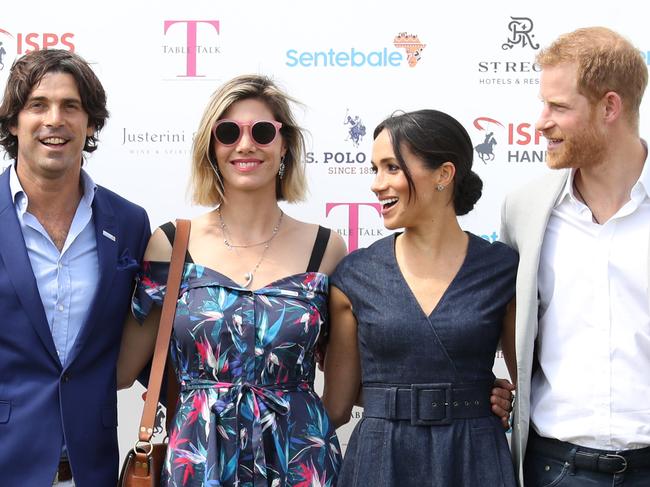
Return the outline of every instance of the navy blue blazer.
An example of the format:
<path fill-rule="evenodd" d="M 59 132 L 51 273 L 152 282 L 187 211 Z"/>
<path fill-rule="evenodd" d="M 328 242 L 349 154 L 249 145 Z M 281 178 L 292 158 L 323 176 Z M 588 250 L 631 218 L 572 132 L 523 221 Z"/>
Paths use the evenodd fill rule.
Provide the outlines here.
<path fill-rule="evenodd" d="M 88 303 L 90 310 L 65 367 L 60 363 L 42 305 L 9 188 L 9 170 L 0 175 L 0 482 L 7 487 L 48 486 L 52 484 L 65 438 L 76 486 L 82 487 L 116 487 L 118 467 L 116 363 L 125 318 L 129 308 L 134 281 L 150 235 L 150 224 L 145 210 L 101 186 L 97 188 L 92 206 L 100 273 L 98 288 L 92 302 Z M 104 231 L 114 236 L 115 240 L 105 236 Z"/>

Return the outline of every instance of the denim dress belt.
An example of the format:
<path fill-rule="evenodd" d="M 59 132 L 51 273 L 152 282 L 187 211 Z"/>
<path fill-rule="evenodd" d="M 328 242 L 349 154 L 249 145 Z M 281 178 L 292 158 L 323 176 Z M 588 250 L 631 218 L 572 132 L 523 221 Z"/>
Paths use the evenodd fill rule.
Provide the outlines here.
<path fill-rule="evenodd" d="M 622 473 L 629 469 L 650 469 L 650 447 L 639 449 L 619 451 L 611 451 L 588 448 L 555 439 L 542 437 L 532 430 L 529 437 L 528 448 L 541 455 L 549 457 L 559 461 L 566 462 L 574 468 L 612 474 Z"/>
<path fill-rule="evenodd" d="M 452 420 L 484 417 L 491 415 L 490 394 L 493 385 L 492 381 L 467 384 L 439 383 L 402 385 L 382 384 L 368 384 L 363 386 L 363 397 L 364 417 L 394 420 L 409 420 L 412 425 L 445 425 L 450 424 Z"/>

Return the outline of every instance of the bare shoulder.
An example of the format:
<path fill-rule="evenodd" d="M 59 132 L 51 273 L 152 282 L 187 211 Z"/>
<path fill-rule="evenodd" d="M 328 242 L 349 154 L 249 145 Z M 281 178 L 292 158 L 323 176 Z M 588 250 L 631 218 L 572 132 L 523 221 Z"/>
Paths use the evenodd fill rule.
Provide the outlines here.
<path fill-rule="evenodd" d="M 172 246 L 164 232 L 158 227 L 153 233 L 148 243 L 143 260 L 152 261 L 170 262 L 171 258 Z"/>
<path fill-rule="evenodd" d="M 332 230 L 323 259 L 320 271 L 328 275 L 332 273 L 338 264 L 347 254 L 347 247 L 345 241 L 338 232 Z"/>
<path fill-rule="evenodd" d="M 339 262 L 347 253 L 346 245 L 342 237 L 336 231 L 331 231 L 319 270 L 321 272 L 329 275 L 333 272 Z M 292 218 L 291 223 L 292 242 L 302 242 L 302 246 L 305 250 L 307 259 L 313 248 L 318 231 L 320 225 L 296 220 Z"/>

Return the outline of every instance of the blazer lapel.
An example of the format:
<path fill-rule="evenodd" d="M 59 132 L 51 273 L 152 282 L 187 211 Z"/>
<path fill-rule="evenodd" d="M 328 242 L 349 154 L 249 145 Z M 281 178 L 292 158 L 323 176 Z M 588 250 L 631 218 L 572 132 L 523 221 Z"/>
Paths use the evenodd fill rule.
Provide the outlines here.
<path fill-rule="evenodd" d="M 541 250 L 548 221 L 555 203 L 566 182 L 568 171 L 561 171 L 548 174 L 535 188 L 535 197 L 530 199 L 530 204 L 522 207 L 519 222 L 520 227 L 517 231 L 518 235 L 518 246 L 520 254 L 520 262 L 517 295 L 517 307 L 528 316 L 518 316 L 526 327 L 519 335 L 518 342 L 522 340 L 521 346 L 532 343 L 528 338 L 537 334 L 538 294 L 537 277 Z"/>
<path fill-rule="evenodd" d="M 0 240 L 0 255 L 8 275 L 15 289 L 19 300 L 25 312 L 45 347 L 56 362 L 60 363 L 53 340 L 31 265 L 20 226 L 10 192 L 9 185 L 9 169 L 0 176 L 0 228 L 2 228 L 3 236 Z"/>
<path fill-rule="evenodd" d="M 522 481 L 522 464 L 527 444 L 530 416 L 530 405 L 529 401 L 533 359 L 538 326 L 538 272 L 541 250 L 547 226 L 554 204 L 563 188 L 568 176 L 569 171 L 554 171 L 540 180 L 532 187 L 525 188 L 525 193 L 519 193 L 517 212 L 515 225 L 516 239 L 520 257 L 520 262 L 517 279 L 516 336 L 516 350 L 518 366 L 518 396 L 526 399 L 517 401 L 517 423 L 513 432 L 512 449 L 521 483 Z"/>
<path fill-rule="evenodd" d="M 99 268 L 99 279 L 97 289 L 89 308 L 88 315 L 79 333 L 66 365 L 70 365 L 83 347 L 93 329 L 103 314 L 103 310 L 109 301 L 108 297 L 111 292 L 111 287 L 117 266 L 119 237 L 113 210 L 102 189 L 98 188 L 93 201 L 92 207 L 96 238 Z"/>

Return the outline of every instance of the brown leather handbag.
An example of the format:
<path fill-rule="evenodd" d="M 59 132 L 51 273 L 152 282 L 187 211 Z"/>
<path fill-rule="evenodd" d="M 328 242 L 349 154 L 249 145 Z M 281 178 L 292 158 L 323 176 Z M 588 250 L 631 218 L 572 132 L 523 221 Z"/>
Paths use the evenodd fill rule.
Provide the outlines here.
<path fill-rule="evenodd" d="M 133 449 L 129 451 L 123 463 L 117 487 L 158 487 L 167 447 L 166 443 L 152 443 L 153 430 L 155 418 L 167 356 L 182 276 L 190 231 L 190 220 L 176 220 L 177 231 L 174 240 L 165 296 L 164 299 L 146 397 L 138 434 L 138 440 Z M 175 402 L 167 393 L 167 434 L 169 434 L 169 426 Z M 175 384 L 175 380 L 170 380 L 168 384 L 168 392 Z"/>

